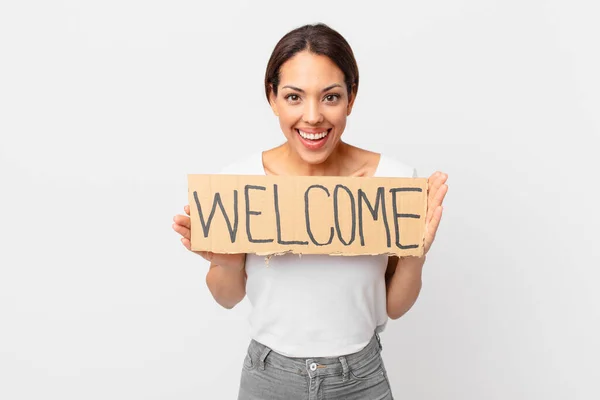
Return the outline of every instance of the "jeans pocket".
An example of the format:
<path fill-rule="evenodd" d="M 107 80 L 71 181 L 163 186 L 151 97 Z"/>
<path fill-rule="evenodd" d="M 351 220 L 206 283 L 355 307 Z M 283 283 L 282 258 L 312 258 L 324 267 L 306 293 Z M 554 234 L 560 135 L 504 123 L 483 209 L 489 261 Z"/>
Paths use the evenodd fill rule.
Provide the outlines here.
<path fill-rule="evenodd" d="M 376 378 L 385 378 L 385 373 L 382 359 L 379 353 L 377 355 L 372 357 L 367 361 L 363 364 L 357 367 L 352 365 L 350 368 L 350 374 L 354 379 L 363 381 L 364 380 L 368 380 Z"/>
<path fill-rule="evenodd" d="M 246 355 L 243 362 L 243 368 L 246 370 L 251 370 L 254 368 L 255 364 L 254 360 L 251 353 L 248 351 L 246 354 Z"/>

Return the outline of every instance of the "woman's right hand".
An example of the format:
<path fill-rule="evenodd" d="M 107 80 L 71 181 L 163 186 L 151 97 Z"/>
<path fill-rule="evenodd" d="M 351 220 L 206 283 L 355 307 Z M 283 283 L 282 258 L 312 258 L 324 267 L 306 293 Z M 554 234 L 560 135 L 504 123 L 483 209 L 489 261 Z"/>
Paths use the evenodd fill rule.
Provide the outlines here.
<path fill-rule="evenodd" d="M 174 220 L 173 229 L 182 236 L 181 239 L 182 243 L 188 250 L 198 254 L 213 264 L 218 265 L 228 270 L 240 271 L 244 268 L 246 255 L 245 253 L 239 254 L 222 254 L 204 251 L 191 251 L 191 231 L 190 208 L 188 204 L 184 208 L 186 215 L 175 215 Z"/>

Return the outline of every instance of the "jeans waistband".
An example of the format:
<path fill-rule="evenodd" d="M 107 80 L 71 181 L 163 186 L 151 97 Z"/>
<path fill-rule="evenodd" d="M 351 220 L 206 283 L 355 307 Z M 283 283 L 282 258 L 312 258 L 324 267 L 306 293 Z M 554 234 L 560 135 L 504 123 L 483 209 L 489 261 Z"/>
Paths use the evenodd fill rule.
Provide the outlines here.
<path fill-rule="evenodd" d="M 382 349 L 381 343 L 379 335 L 375 333 L 367 345 L 361 350 L 355 353 L 337 357 L 320 357 L 306 358 L 288 357 L 278 353 L 266 346 L 252 339 L 248 349 L 248 353 L 252 358 L 253 362 L 258 363 L 258 368 L 265 370 L 265 363 L 271 367 L 301 375 L 318 376 L 342 375 L 346 378 L 349 371 L 355 368 L 359 368 L 367 364 L 375 357 L 380 357 L 380 353 Z"/>

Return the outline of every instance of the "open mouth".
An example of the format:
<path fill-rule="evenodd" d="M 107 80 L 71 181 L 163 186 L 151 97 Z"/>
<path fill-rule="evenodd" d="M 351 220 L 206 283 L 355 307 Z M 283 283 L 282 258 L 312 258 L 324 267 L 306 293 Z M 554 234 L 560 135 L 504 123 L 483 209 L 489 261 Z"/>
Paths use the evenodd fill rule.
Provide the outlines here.
<path fill-rule="evenodd" d="M 332 128 L 319 132 L 312 133 L 306 132 L 295 128 L 301 143 L 309 150 L 315 150 L 319 149 L 325 145 L 330 135 Z"/>
<path fill-rule="evenodd" d="M 310 133 L 302 131 L 298 129 L 296 129 L 297 132 L 303 139 L 313 141 L 317 141 L 321 140 L 326 137 L 327 137 L 331 130 L 332 129 L 329 129 L 325 131 L 317 133 Z"/>

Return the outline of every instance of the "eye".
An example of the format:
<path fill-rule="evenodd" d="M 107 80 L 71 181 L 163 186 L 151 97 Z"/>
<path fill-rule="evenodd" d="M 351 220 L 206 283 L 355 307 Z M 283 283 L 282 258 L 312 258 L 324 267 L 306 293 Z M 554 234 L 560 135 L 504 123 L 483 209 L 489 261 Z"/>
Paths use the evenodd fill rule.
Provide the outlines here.
<path fill-rule="evenodd" d="M 299 96 L 296 94 L 290 94 L 286 96 L 285 95 L 285 99 L 292 102 L 295 102 L 299 100 Z"/>
<path fill-rule="evenodd" d="M 339 99 L 340 97 L 340 95 L 336 94 L 329 94 L 325 96 L 325 99 L 329 102 L 333 102 Z"/>

